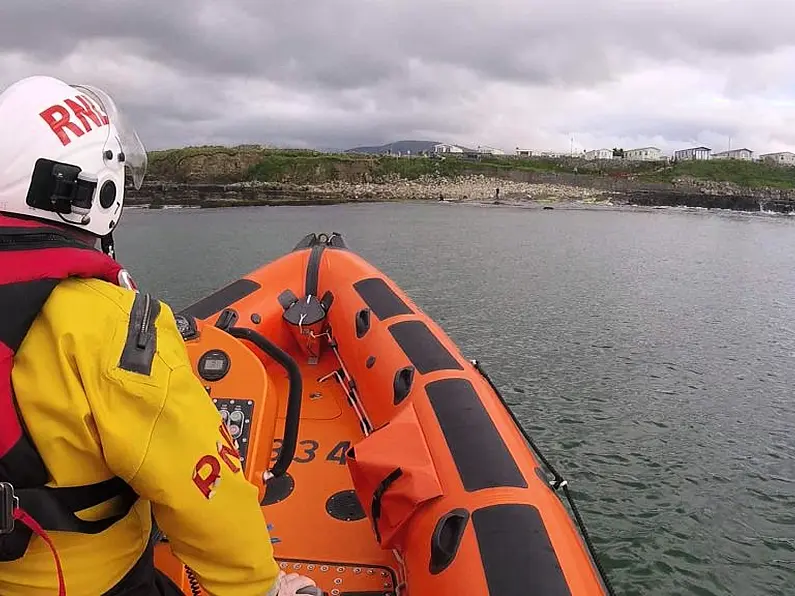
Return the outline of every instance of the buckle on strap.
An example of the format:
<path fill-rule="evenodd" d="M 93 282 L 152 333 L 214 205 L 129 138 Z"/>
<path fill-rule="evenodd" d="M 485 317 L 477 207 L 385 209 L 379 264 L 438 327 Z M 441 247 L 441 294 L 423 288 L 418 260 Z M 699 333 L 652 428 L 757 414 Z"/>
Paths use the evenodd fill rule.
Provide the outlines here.
<path fill-rule="evenodd" d="M 0 482 L 0 535 L 10 534 L 14 529 L 15 524 L 14 511 L 19 507 L 19 500 L 15 493 L 13 485 L 6 482 Z"/>

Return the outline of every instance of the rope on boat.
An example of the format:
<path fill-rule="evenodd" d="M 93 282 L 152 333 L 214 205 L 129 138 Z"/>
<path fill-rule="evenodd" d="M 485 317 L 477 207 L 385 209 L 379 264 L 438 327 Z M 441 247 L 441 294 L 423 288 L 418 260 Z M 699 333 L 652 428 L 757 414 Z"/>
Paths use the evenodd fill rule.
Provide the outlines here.
<path fill-rule="evenodd" d="M 555 479 L 549 484 L 555 493 L 560 489 L 566 498 L 568 502 L 585 543 L 601 577 L 609 596 L 616 596 L 606 573 L 598 557 L 594 546 L 585 526 L 584 522 L 569 490 L 567 480 L 560 474 L 543 454 L 519 422 L 512 410 L 508 405 L 501 393 L 492 380 L 476 359 L 471 361 L 474 367 L 488 383 L 502 403 L 505 409 L 509 414 L 517 428 L 521 432 L 528 444 Z"/>

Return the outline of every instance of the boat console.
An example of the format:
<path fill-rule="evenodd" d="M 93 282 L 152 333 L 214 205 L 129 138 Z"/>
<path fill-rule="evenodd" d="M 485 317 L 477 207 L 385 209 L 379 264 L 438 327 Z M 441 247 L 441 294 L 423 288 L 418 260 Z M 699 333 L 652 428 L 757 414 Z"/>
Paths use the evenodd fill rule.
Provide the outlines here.
<path fill-rule="evenodd" d="M 219 411 L 232 439 L 236 442 L 245 476 L 256 485 L 262 487 L 262 473 L 267 470 L 256 470 L 256 465 L 250 461 L 256 451 L 252 444 L 260 448 L 272 444 L 278 404 L 277 396 L 269 393 L 270 382 L 267 373 L 256 355 L 228 332 L 179 314 L 176 318 L 179 330 L 183 337 L 194 372 L 204 385 L 206 391 Z"/>

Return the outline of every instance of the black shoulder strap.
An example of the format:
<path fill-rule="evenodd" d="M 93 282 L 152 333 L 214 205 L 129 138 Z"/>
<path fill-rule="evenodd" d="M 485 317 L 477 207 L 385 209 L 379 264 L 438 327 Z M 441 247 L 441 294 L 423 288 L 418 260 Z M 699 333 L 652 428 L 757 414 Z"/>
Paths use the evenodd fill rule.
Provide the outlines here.
<path fill-rule="evenodd" d="M 121 478 L 115 477 L 105 481 L 85 486 L 52 488 L 44 487 L 18 489 L 14 492 L 19 499 L 19 507 L 29 513 L 46 531 L 74 532 L 88 534 L 96 534 L 105 530 L 127 515 L 139 496 Z M 108 501 L 116 497 L 119 498 L 119 512 L 109 517 L 95 521 L 86 521 L 79 518 L 76 513 Z"/>

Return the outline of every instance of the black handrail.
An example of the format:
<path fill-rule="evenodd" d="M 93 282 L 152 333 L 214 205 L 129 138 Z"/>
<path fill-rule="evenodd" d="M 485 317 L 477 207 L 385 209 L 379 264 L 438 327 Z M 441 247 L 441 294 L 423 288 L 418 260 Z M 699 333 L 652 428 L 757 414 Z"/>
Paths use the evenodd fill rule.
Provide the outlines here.
<path fill-rule="evenodd" d="M 283 476 L 287 470 L 294 457 L 297 443 L 300 419 L 302 396 L 302 379 L 299 367 L 295 360 L 280 348 L 253 329 L 237 327 L 230 327 L 225 331 L 236 338 L 248 340 L 279 363 L 288 372 L 288 394 L 283 441 L 279 455 L 276 462 L 269 472 L 275 477 Z"/>

